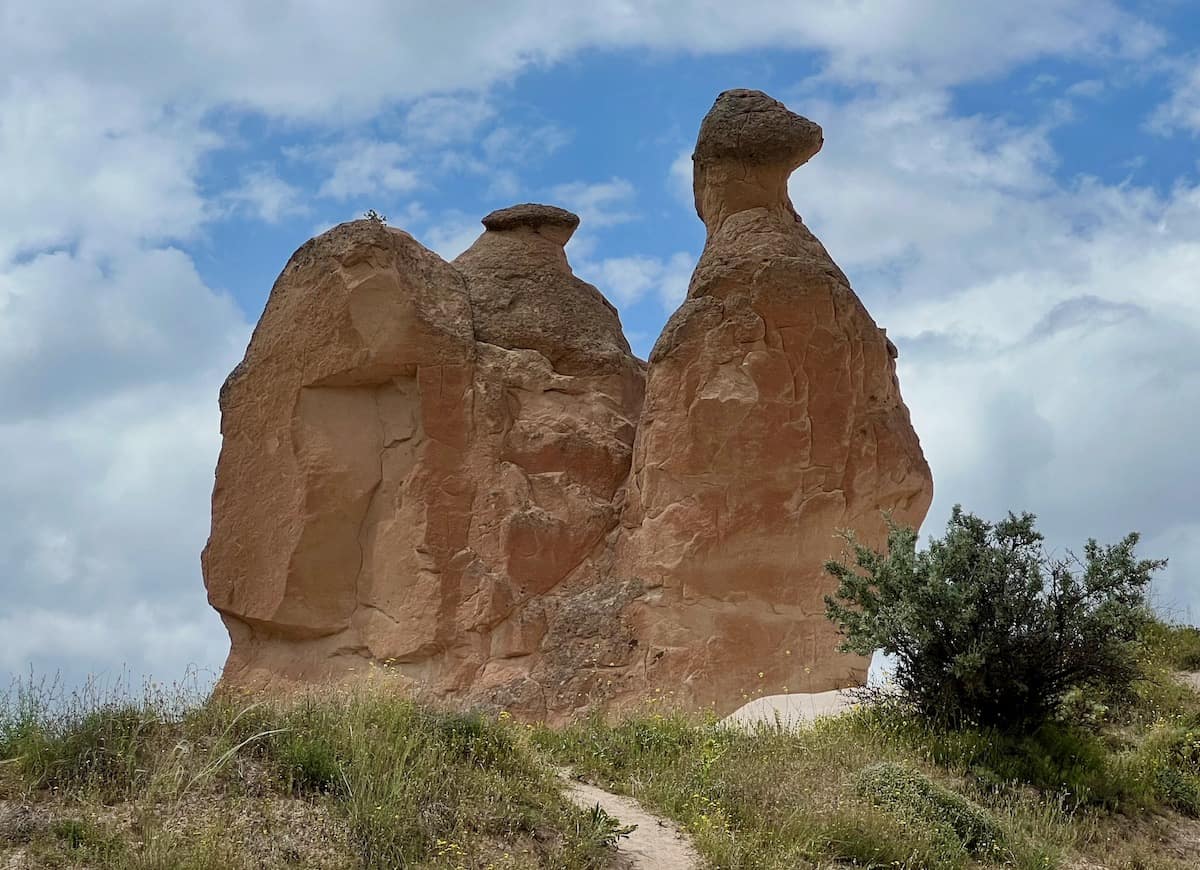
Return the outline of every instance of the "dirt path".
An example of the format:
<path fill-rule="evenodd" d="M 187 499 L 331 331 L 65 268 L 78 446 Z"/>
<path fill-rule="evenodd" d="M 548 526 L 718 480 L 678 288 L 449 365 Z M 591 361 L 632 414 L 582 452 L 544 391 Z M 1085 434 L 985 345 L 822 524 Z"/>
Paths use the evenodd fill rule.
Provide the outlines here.
<path fill-rule="evenodd" d="M 1183 683 L 1200 692 L 1200 672 L 1177 672 L 1176 677 Z"/>
<path fill-rule="evenodd" d="M 627 866 L 636 870 L 698 870 L 704 865 L 687 836 L 674 823 L 649 813 L 631 798 L 610 793 L 594 786 L 571 779 L 564 773 L 567 782 L 565 794 L 577 806 L 589 810 L 598 804 L 604 811 L 624 825 L 637 825 L 636 829 L 618 843 L 618 853 L 628 861 Z"/>

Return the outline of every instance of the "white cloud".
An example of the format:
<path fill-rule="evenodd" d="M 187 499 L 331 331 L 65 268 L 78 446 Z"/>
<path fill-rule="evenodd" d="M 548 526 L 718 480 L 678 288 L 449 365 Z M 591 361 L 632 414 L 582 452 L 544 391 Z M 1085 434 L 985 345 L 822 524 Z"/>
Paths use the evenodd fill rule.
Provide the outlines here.
<path fill-rule="evenodd" d="M 685 298 L 688 284 L 696 261 L 696 257 L 684 252 L 678 252 L 667 258 L 640 255 L 608 258 L 593 262 L 581 258 L 576 268 L 580 275 L 612 296 L 619 307 L 629 307 L 641 301 L 647 294 L 652 293 L 658 298 L 664 311 L 673 311 Z"/>
<path fill-rule="evenodd" d="M 634 5 L 618 0 L 563 5 L 550 14 L 535 0 L 483 5 L 465 0 L 446 3 L 431 15 L 418 4 L 367 0 L 334 17 L 313 0 L 292 0 L 267 9 L 245 3 L 171 4 L 149 7 L 134 0 L 115 0 L 89 16 L 68 0 L 42 0 L 6 6 L 6 49 L 0 61 L 0 79 L 30 69 L 55 70 L 99 86 L 135 90 L 157 106 L 181 99 L 205 105 L 235 105 L 280 116 L 350 120 L 367 117 L 389 102 L 441 92 L 470 91 L 509 78 L 528 65 L 548 65 L 581 50 L 623 47 L 692 52 L 725 52 L 774 47 L 812 50 L 825 54 L 829 76 L 845 81 L 947 84 L 984 78 L 1040 57 L 1141 56 L 1157 47 L 1162 37 L 1109 0 L 1023 0 L 983 6 L 951 0 L 866 0 L 851 4 L 791 4 L 757 0 L 731 5 L 664 0 Z"/>
<path fill-rule="evenodd" d="M 1025 0 L 1001 4 L 968 4 L 945 0 L 912 0 L 908 2 L 870 1 L 857 4 L 828 4 L 796 11 L 808 20 L 800 27 L 806 40 L 829 53 L 828 76 L 839 80 L 883 83 L 896 90 L 921 84 L 942 86 L 987 78 L 1026 62 L 1049 56 L 1106 56 L 1145 57 L 1162 43 L 1162 34 L 1109 2 L 1094 3 L 1059 0 L 1038 3 Z"/>
<path fill-rule="evenodd" d="M 219 665 L 224 648 L 223 628 L 205 604 L 197 557 L 207 535 L 207 508 L 219 439 L 216 411 L 217 388 L 243 348 L 249 328 L 230 300 L 213 293 L 198 280 L 189 258 L 174 250 L 136 250 L 100 265 L 63 253 L 45 255 L 18 266 L 0 267 L 0 329 L 25 338 L 19 346 L 1 341 L 0 384 L 0 454 L 9 457 L 0 507 L 0 594 L 8 605 L 0 611 L 0 669 L 18 673 L 31 665 L 41 674 L 61 668 L 69 682 L 76 682 L 88 671 L 117 674 L 125 663 L 138 674 L 180 675 L 188 664 Z"/>
<path fill-rule="evenodd" d="M 94 401 L 102 401 L 134 385 L 169 385 L 188 379 L 201 363 L 215 358 L 228 360 L 240 341 L 241 316 L 231 299 L 215 294 L 202 284 L 189 257 L 175 249 L 137 249 L 97 258 L 60 251 L 7 267 L 0 263 L 0 423 L 32 419 L 46 419 L 61 413 L 78 413 Z"/>
<path fill-rule="evenodd" d="M 447 261 L 452 260 L 472 245 L 484 231 L 478 218 L 473 218 L 459 212 L 451 212 L 442 215 L 438 220 L 421 233 L 421 241 Z"/>
<path fill-rule="evenodd" d="M 1050 173 L 1057 159 L 1049 143 L 1045 127 L 1023 128 L 989 118 L 953 116 L 947 93 L 927 92 L 857 100 L 839 105 L 816 101 L 799 108 L 824 127 L 825 144 L 821 153 L 794 174 L 790 186 L 795 205 L 842 266 L 864 271 L 880 270 L 893 276 L 902 269 L 907 293 L 936 294 L 1013 267 L 1014 250 L 1041 250 L 1064 241 L 1061 256 L 1072 256 L 1070 222 L 1045 209 L 1028 206 L 1055 194 L 1057 187 Z M 894 288 L 895 280 L 884 275 L 881 280 Z"/>
<path fill-rule="evenodd" d="M 571 133 L 555 123 L 548 123 L 530 127 L 513 124 L 500 125 L 489 132 L 480 143 L 486 161 L 491 164 L 513 164 L 522 165 L 554 153 L 571 141 Z"/>
<path fill-rule="evenodd" d="M 944 99 L 927 98 L 817 106 L 811 113 L 826 129 L 826 149 L 792 177 L 791 191 L 798 208 L 850 277 L 871 312 L 899 345 L 901 384 L 934 472 L 936 497 L 926 531 L 939 533 L 954 502 L 993 519 L 1008 510 L 1033 510 L 1056 547 L 1079 547 L 1089 535 L 1111 541 L 1131 530 L 1142 530 L 1146 555 L 1175 557 L 1160 585 L 1166 604 L 1200 606 L 1195 587 L 1187 583 L 1198 567 L 1200 508 L 1193 495 L 1200 465 L 1186 435 L 1200 427 L 1200 365 L 1192 349 L 1200 343 L 1200 300 L 1193 277 L 1200 272 L 1200 188 L 1179 184 L 1167 196 L 1129 185 L 1114 186 L 1091 180 L 1058 182 L 1045 128 L 1016 128 L 977 118 L 953 117 Z"/>
<path fill-rule="evenodd" d="M 302 200 L 302 190 L 282 179 L 270 167 L 255 169 L 245 174 L 240 187 L 226 193 L 224 198 L 236 209 L 241 210 L 267 223 L 277 223 L 283 218 L 306 214 L 311 210 Z"/>
<path fill-rule="evenodd" d="M 635 196 L 633 185 L 624 178 L 614 177 L 607 181 L 590 183 L 581 181 L 556 185 L 550 191 L 550 200 L 579 215 L 583 227 L 589 231 L 635 220 L 636 216 L 631 210 Z"/>
<path fill-rule="evenodd" d="M 220 143 L 217 136 L 200 128 L 198 117 L 169 111 L 140 99 L 136 93 L 50 76 L 33 80 L 17 77 L 0 86 L 0 189 L 0 262 L 44 248 L 84 242 L 100 251 L 132 241 L 156 241 L 193 236 L 211 211 L 198 190 L 196 176 L 201 158 Z"/>
<path fill-rule="evenodd" d="M 692 150 L 690 147 L 681 151 L 671 164 L 668 175 L 668 190 L 679 202 L 690 208 L 694 208 Z"/>
<path fill-rule="evenodd" d="M 434 145 L 443 145 L 470 140 L 481 126 L 495 116 L 497 110 L 481 95 L 458 95 L 454 96 L 432 96 L 419 99 L 409 108 L 405 118 L 405 129 L 409 136 L 419 141 Z"/>
<path fill-rule="evenodd" d="M 1088 79 L 1078 81 L 1067 87 L 1065 93 L 1071 97 L 1080 97 L 1090 99 L 1094 99 L 1102 95 L 1106 90 L 1106 85 L 1104 81 L 1099 79 Z"/>
<path fill-rule="evenodd" d="M 136 691 L 147 674 L 145 664 L 153 661 L 158 676 L 180 682 L 190 670 L 202 691 L 212 686 L 218 676 L 229 644 L 221 622 L 202 613 L 199 602 L 187 602 L 184 606 L 137 602 L 127 607 L 75 612 L 34 607 L 21 613 L 0 614 L 0 635 L 6 636 L 6 645 L 0 649 L 0 672 L 6 671 L 15 676 L 29 673 L 29 664 L 35 661 L 34 680 L 50 677 L 62 688 L 77 688 L 93 677 L 103 687 L 115 687 L 131 677 L 135 682 L 132 688 Z M 98 649 L 106 652 L 101 658 L 97 656 Z"/>
<path fill-rule="evenodd" d="M 1178 130 L 1200 135 L 1200 58 L 1183 65 L 1177 73 L 1169 99 L 1155 109 L 1149 120 L 1149 127 L 1160 134 L 1169 134 Z"/>
<path fill-rule="evenodd" d="M 411 158 L 407 149 L 397 143 L 374 140 L 358 140 L 320 149 L 317 156 L 331 165 L 331 173 L 318 189 L 318 195 L 342 200 L 361 196 L 408 192 L 420 186 L 420 175 L 408 165 Z"/>

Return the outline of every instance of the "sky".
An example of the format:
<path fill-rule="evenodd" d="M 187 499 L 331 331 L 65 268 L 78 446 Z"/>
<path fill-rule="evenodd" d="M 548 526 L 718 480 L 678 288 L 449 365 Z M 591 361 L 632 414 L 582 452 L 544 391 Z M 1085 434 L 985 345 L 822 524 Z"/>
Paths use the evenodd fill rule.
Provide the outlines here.
<path fill-rule="evenodd" d="M 200 571 L 219 436 L 218 386 L 241 356 L 274 279 L 293 251 L 312 235 L 373 208 L 448 259 L 469 246 L 489 210 L 528 200 L 564 205 L 583 218 L 567 252 L 575 270 L 616 303 L 633 349 L 644 358 L 684 291 L 705 237 L 692 205 L 690 154 L 700 120 L 722 89 L 761 88 L 824 127 L 825 149 L 791 178 L 791 199 L 898 347 L 901 387 L 935 476 L 935 501 L 923 531 L 939 534 L 956 502 L 985 518 L 1032 510 L 1055 553 L 1141 531 L 1141 554 L 1171 559 L 1154 584 L 1157 606 L 1180 620 L 1200 620 L 1200 20 L 1188 0 L 1018 0 L 972 5 L 955 0 L 843 0 L 839 2 L 439 2 L 275 3 L 0 0 L 0 680 L 26 676 L 176 681 L 189 671 L 211 681 L 227 653 L 227 635 L 205 598 Z"/>

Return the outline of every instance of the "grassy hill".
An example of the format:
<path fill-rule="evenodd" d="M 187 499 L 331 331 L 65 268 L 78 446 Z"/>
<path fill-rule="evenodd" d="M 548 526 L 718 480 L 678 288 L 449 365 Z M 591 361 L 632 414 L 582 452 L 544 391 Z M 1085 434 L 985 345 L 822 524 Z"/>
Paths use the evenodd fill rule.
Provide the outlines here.
<path fill-rule="evenodd" d="M 710 719 L 673 714 L 650 701 L 644 714 L 620 722 L 593 720 L 558 730 L 516 722 L 506 715 L 453 712 L 362 692 L 314 694 L 285 704 L 223 697 L 196 703 L 155 691 L 140 699 L 58 699 L 30 684 L 15 687 L 0 708 L 0 867 L 187 868 L 600 868 L 620 866 L 618 818 L 577 808 L 562 796 L 562 767 L 680 822 L 710 865 L 725 868 L 871 867 L 884 868 L 1196 868 L 1200 859 L 1200 695 L 1174 677 L 1174 671 L 1200 670 L 1200 631 L 1158 625 L 1144 643 L 1144 675 L 1132 697 L 1120 701 L 1074 698 L 1076 726 L 1049 725 L 1021 740 L 985 730 L 935 730 L 886 699 L 791 734 L 768 728 L 745 734 Z"/>

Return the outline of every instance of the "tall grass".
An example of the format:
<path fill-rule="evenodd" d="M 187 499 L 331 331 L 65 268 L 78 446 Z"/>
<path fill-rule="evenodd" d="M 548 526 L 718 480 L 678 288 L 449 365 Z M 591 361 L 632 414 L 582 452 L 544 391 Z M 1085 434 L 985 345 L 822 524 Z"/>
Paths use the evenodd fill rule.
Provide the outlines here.
<path fill-rule="evenodd" d="M 764 726 L 746 733 L 711 718 L 652 714 L 611 722 L 598 716 L 563 729 L 523 725 L 506 716 L 435 709 L 381 690 L 323 691 L 280 702 L 223 695 L 207 699 L 196 686 L 112 691 L 92 687 L 65 695 L 52 685 L 23 681 L 0 700 L 0 865 L 17 853 L 23 866 L 174 870 L 209 868 L 552 868 L 590 870 L 610 866 L 618 823 L 601 812 L 582 812 L 562 799 L 559 766 L 634 797 L 682 823 L 713 868 L 865 867 L 946 870 L 996 866 L 1041 870 L 1093 865 L 1131 869 L 1200 867 L 1200 847 L 1165 846 L 1176 826 L 1193 824 L 1199 842 L 1200 783 L 1200 697 L 1172 677 L 1193 648 L 1190 630 L 1157 625 L 1143 644 L 1143 673 L 1132 698 L 1073 698 L 1060 717 L 1030 734 L 934 727 L 895 701 L 880 701 L 796 731 Z"/>
<path fill-rule="evenodd" d="M 385 694 L 324 692 L 281 703 L 220 697 L 190 706 L 151 694 L 138 698 L 76 694 L 63 699 L 27 682 L 14 687 L 0 708 L 0 799 L 21 800 L 46 808 L 46 818 L 22 846 L 43 866 L 65 866 L 78 859 L 103 868 L 293 866 L 288 856 L 249 836 L 240 845 L 228 833 L 233 828 L 278 823 L 279 807 L 297 803 L 305 808 L 305 823 L 323 832 L 320 843 L 297 838 L 290 855 L 304 866 L 600 868 L 607 865 L 612 850 L 590 817 L 563 799 L 559 780 L 530 747 L 523 727 L 506 718 L 436 710 Z"/>
<path fill-rule="evenodd" d="M 1142 650 L 1143 675 L 1130 699 L 1073 699 L 1073 707 L 1031 734 L 1015 735 L 987 729 L 935 727 L 897 702 L 880 699 L 849 714 L 794 731 L 765 726 L 749 734 L 728 729 L 715 721 L 657 714 L 614 723 L 598 717 L 562 730 L 537 729 L 534 740 L 553 758 L 618 791 L 626 792 L 682 822 L 714 865 L 725 868 L 788 868 L 838 865 L 945 870 L 978 866 L 1007 866 L 1035 870 L 1066 865 L 1071 854 L 1094 854 L 1110 867 L 1200 867 L 1200 850 L 1185 857 L 1155 857 L 1155 839 L 1172 812 L 1195 817 L 1200 806 L 1200 697 L 1171 678 L 1180 646 L 1190 642 L 1190 629 L 1160 625 Z"/>

